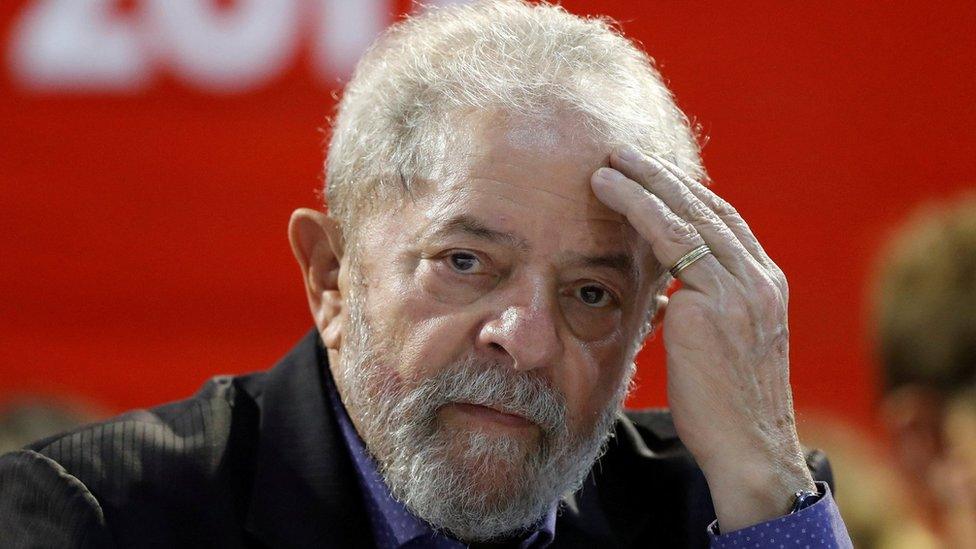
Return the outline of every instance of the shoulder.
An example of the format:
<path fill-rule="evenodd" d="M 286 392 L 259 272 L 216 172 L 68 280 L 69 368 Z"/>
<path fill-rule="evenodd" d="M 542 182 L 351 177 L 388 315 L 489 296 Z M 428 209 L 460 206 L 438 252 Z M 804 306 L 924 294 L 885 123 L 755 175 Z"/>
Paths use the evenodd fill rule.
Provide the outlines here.
<path fill-rule="evenodd" d="M 684 450 L 682 446 L 676 432 L 670 410 L 666 408 L 644 408 L 626 410 L 622 417 L 627 420 L 641 437 L 642 441 L 650 448 L 659 452 L 670 450 L 675 451 Z"/>
<path fill-rule="evenodd" d="M 5 500 L 8 494 L 42 493 L 48 508 L 64 507 L 78 510 L 78 520 L 87 524 L 110 524 L 118 540 L 121 528 L 136 531 L 140 529 L 172 531 L 168 526 L 181 523 L 192 529 L 203 517 L 212 522 L 234 521 L 235 499 L 249 490 L 249 466 L 260 422 L 258 408 L 265 373 L 238 377 L 220 376 L 211 379 L 191 398 L 148 409 L 137 410 L 36 442 L 24 450 L 3 457 L 4 483 L 0 492 Z M 23 507 L 31 511 L 29 519 L 34 520 L 35 509 Z"/>
<path fill-rule="evenodd" d="M 84 484 L 68 473 L 57 462 L 28 449 L 0 456 L 0 530 L 6 543 L 12 546 L 33 546 L 38 545 L 58 547 L 107 547 L 111 544 L 100 505 Z"/>
<path fill-rule="evenodd" d="M 194 397 L 148 409 L 134 410 L 108 420 L 87 425 L 31 444 L 28 449 L 54 460 L 86 482 L 90 489 L 124 480 L 129 476 L 151 477 L 156 468 L 179 464 L 180 468 L 204 476 L 212 473 L 227 442 L 234 422 L 240 420 L 250 396 L 239 389 L 241 377 L 220 376 L 210 379 Z"/>

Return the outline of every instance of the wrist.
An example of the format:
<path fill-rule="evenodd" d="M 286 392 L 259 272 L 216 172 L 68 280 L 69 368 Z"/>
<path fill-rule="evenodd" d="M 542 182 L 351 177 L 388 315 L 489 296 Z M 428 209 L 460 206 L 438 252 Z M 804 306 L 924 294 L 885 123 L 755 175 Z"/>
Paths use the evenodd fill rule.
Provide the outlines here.
<path fill-rule="evenodd" d="M 785 459 L 781 456 L 774 460 L 737 461 L 711 465 L 708 469 L 703 468 L 710 490 L 720 529 L 724 532 L 729 532 L 773 519 L 788 514 L 793 506 L 798 491 L 817 491 L 812 477 L 801 455 Z"/>

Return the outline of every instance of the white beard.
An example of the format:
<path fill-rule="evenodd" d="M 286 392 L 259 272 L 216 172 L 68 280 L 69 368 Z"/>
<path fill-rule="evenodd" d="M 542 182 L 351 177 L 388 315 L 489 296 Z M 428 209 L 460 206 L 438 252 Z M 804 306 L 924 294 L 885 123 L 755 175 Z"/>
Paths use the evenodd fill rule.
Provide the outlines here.
<path fill-rule="evenodd" d="M 593 426 L 583 433 L 574 433 L 567 425 L 565 399 L 540 376 L 514 370 L 500 363 L 471 357 L 455 362 L 432 377 L 405 384 L 389 364 L 392 353 L 381 348 L 363 313 L 363 300 L 355 288 L 349 300 L 349 322 L 340 355 L 336 381 L 346 407 L 393 496 L 418 517 L 466 542 L 486 541 L 517 535 L 539 521 L 563 495 L 578 489 L 596 460 L 602 454 L 635 369 L 632 363 L 622 383 Z M 540 434 L 536 443 L 494 432 L 446 429 L 436 414 L 445 405 L 454 402 L 496 406 L 527 418 L 539 426 Z"/>

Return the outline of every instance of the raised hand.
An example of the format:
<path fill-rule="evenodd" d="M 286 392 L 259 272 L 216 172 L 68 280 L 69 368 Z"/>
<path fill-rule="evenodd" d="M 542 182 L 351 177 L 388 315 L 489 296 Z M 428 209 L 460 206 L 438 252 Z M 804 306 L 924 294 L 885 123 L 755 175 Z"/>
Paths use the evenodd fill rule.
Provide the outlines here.
<path fill-rule="evenodd" d="M 706 475 L 721 528 L 727 532 L 787 513 L 796 490 L 814 490 L 813 481 L 805 464 L 796 433 L 789 376 L 787 311 L 788 287 L 782 271 L 770 259 L 738 212 L 728 203 L 666 161 L 642 155 L 632 148 L 619 148 L 610 155 L 610 167 L 597 170 L 591 179 L 592 190 L 604 204 L 625 216 L 638 233 L 648 241 L 661 264 L 670 268 L 697 247 L 705 243 L 711 251 L 676 273 L 683 286 L 671 296 L 663 321 L 668 377 L 668 398 L 677 432 Z"/>

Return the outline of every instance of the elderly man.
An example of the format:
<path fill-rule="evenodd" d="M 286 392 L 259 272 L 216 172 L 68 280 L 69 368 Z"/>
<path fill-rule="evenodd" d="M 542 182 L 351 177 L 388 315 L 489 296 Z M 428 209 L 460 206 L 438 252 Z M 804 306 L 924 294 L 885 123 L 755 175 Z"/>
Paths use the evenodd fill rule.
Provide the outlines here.
<path fill-rule="evenodd" d="M 699 182 L 704 177 L 693 133 L 646 55 L 601 20 L 577 18 L 554 6 L 500 0 L 437 10 L 394 26 L 363 57 L 341 100 L 328 153 L 326 186 L 328 213 L 302 209 L 293 214 L 288 233 L 304 279 L 315 330 L 269 373 L 215 379 L 189 400 L 122 417 L 42 442 L 4 458 L 0 471 L 0 534 L 16 544 L 451 547 L 475 546 L 540 547 L 757 546 L 841 547 L 850 544 L 825 482 L 830 473 L 820 453 L 803 454 L 795 430 L 788 378 L 787 282 L 736 212 Z M 660 320 L 664 325 L 671 413 L 620 413 L 640 345 Z M 675 276 L 684 284 L 669 300 L 663 294 Z"/>

